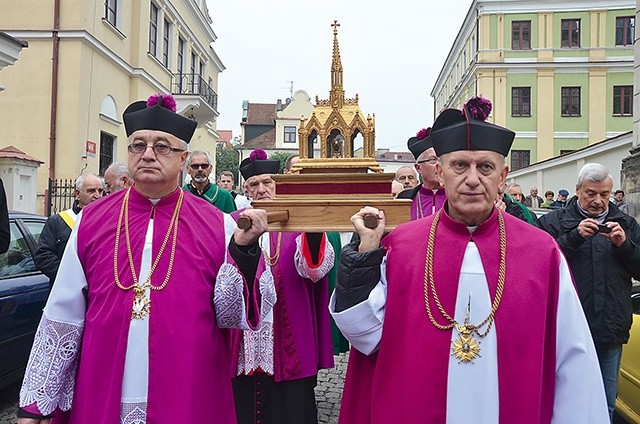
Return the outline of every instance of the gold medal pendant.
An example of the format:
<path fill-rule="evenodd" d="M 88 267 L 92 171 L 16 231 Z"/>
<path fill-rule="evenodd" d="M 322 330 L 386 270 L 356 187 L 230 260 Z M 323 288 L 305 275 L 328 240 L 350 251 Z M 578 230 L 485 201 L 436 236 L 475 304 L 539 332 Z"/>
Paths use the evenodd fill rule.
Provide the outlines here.
<path fill-rule="evenodd" d="M 142 319 L 149 314 L 150 310 L 150 300 L 145 294 L 146 288 L 144 287 L 136 286 L 134 289 L 134 300 L 132 310 L 132 314 L 131 319 Z"/>
<path fill-rule="evenodd" d="M 452 356 L 454 356 L 458 359 L 458 363 L 466 363 L 470 362 L 473 363 L 474 359 L 481 356 L 479 343 L 473 335 L 473 330 L 465 325 L 456 325 L 456 328 L 460 334 L 457 339 L 452 342 Z"/>

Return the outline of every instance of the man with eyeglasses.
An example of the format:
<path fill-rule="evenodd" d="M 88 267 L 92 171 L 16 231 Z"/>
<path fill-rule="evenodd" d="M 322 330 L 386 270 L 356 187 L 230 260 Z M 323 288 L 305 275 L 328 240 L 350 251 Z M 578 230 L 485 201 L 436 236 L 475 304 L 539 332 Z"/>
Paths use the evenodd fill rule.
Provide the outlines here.
<path fill-rule="evenodd" d="M 415 137 L 411 137 L 408 141 L 408 147 L 416 159 L 415 168 L 422 178 L 423 183 L 417 186 L 412 189 L 401 192 L 396 198 L 401 199 L 413 199 L 411 210 L 411 220 L 419 219 L 433 214 L 441 209 L 446 199 L 446 194 L 436 173 L 436 165 L 438 158 L 432 145 L 430 136 L 431 128 L 419 130 Z"/>
<path fill-rule="evenodd" d="M 609 422 L 595 348 L 565 258 L 549 235 L 494 207 L 498 189 L 509 175 L 505 161 L 516 133 L 486 121 L 492 109 L 489 100 L 475 96 L 462 109 L 444 109 L 433 123 L 432 143 L 439 157 L 436 169 L 447 190 L 447 203 L 435 214 L 421 220 L 404 223 L 384 237 L 385 212 L 368 206 L 350 218 L 361 239 L 345 246 L 341 253 L 337 286 L 330 303 L 334 319 L 352 345 L 338 423 L 342 424 L 437 423 L 457 424 L 466 423 L 566 423 L 599 424 Z M 365 228 L 364 216 L 378 215 L 378 228 Z"/>
<path fill-rule="evenodd" d="M 229 213 L 236 210 L 235 202 L 231 194 L 227 191 L 211 183 L 209 179 L 212 170 L 211 157 L 208 152 L 199 150 L 194 150 L 187 156 L 187 170 L 192 180 L 183 186 L 183 190 L 187 191 L 207 201 L 225 213 Z"/>
<path fill-rule="evenodd" d="M 259 422 L 291 424 L 303 423 L 310 424 L 317 423 L 317 413 L 314 389 L 317 383 L 318 369 L 333 368 L 332 339 L 328 309 L 328 273 L 334 265 L 334 249 L 324 233 L 264 233 L 258 241 L 263 254 L 260 263 L 272 271 L 273 280 L 260 282 L 275 289 L 277 299 L 272 312 L 256 330 L 234 331 L 232 339 L 232 358 L 235 377 L 232 382 L 239 424 L 253 424 Z M 256 149 L 240 163 L 240 172 L 245 180 L 244 189 L 255 201 L 272 201 L 276 193 L 276 184 L 271 175 L 279 172 L 280 161 L 268 159 L 266 153 L 260 149 Z"/>
<path fill-rule="evenodd" d="M 273 280 L 269 269 L 258 268 L 259 252 L 251 253 L 249 249 L 267 228 L 266 211 L 248 210 L 242 213 L 254 222 L 250 230 L 235 229 L 229 236 L 225 235 L 225 221 L 233 221 L 229 215 L 185 192 L 178 186 L 178 178 L 186 162 L 188 142 L 196 129 L 196 122 L 175 113 L 175 100 L 169 95 L 154 95 L 146 102 L 135 102 L 124 111 L 123 118 L 129 142 L 129 170 L 134 184 L 129 189 L 116 192 L 85 208 L 77 221 L 64 254 L 58 276 L 44 311 L 35 339 L 20 395 L 19 424 L 62 422 L 105 424 L 118 423 L 197 423 L 206 419 L 225 424 L 236 424 L 236 417 L 230 378 L 229 328 L 249 329 L 257 326 L 275 302 L 275 293 L 265 291 L 259 282 Z"/>

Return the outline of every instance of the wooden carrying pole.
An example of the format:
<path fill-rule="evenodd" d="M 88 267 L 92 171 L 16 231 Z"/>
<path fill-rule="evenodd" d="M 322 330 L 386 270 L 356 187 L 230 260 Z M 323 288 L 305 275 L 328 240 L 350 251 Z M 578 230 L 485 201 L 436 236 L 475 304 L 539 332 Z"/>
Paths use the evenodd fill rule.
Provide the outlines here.
<path fill-rule="evenodd" d="M 329 231 L 342 232 L 353 232 L 354 228 L 350 220 L 351 216 L 358 212 L 363 206 L 373 206 L 385 212 L 385 231 L 391 231 L 398 225 L 410 220 L 410 211 L 411 199 L 342 199 L 337 200 L 325 199 L 307 199 L 302 202 L 291 199 L 275 199 L 271 201 L 253 201 L 252 206 L 258 209 L 263 209 L 267 211 L 268 231 L 273 232 L 325 232 Z M 367 228 L 375 228 L 377 224 L 377 218 L 372 215 L 364 221 Z M 238 227 L 243 228 L 250 228 L 250 219 L 238 219 Z"/>

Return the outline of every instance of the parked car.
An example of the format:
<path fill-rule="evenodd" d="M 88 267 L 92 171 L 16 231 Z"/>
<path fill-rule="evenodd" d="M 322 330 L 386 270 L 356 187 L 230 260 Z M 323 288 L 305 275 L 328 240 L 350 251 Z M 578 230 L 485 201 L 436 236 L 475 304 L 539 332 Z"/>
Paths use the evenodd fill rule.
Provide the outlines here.
<path fill-rule="evenodd" d="M 49 279 L 36 268 L 33 258 L 38 239 L 46 221 L 46 217 L 18 212 L 9 212 L 11 236 L 9 250 L 0 256 L 0 389 L 22 379 L 35 333 L 50 289 Z"/>
<path fill-rule="evenodd" d="M 629 423 L 640 424 L 640 293 L 636 292 L 632 296 L 634 314 L 630 340 L 623 348 L 616 403 L 616 411 Z"/>

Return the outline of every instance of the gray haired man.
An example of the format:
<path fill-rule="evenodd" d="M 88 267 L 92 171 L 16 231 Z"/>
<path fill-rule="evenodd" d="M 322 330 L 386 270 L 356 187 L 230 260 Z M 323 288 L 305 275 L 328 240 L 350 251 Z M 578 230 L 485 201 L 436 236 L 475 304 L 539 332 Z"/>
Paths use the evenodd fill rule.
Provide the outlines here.
<path fill-rule="evenodd" d="M 236 207 L 233 198 L 229 192 L 211 183 L 209 176 L 213 169 L 210 153 L 205 151 L 195 150 L 188 154 L 186 163 L 187 171 L 191 177 L 191 181 L 183 186 L 183 190 L 187 191 L 207 201 L 225 213 L 230 213 L 236 210 Z"/>
<path fill-rule="evenodd" d="M 82 208 L 94 201 L 102 197 L 104 189 L 102 179 L 94 174 L 85 174 L 80 176 L 76 179 L 75 200 L 72 208 L 60 212 L 49 217 L 43 229 L 39 239 L 37 248 L 34 256 L 34 260 L 39 270 L 49 277 L 51 285 L 54 283 L 66 245 L 77 218 Z"/>
<path fill-rule="evenodd" d="M 631 289 L 633 278 L 640 279 L 640 225 L 631 217 L 623 213 L 609 201 L 613 184 L 612 178 L 608 170 L 600 164 L 590 163 L 583 166 L 579 173 L 576 188 L 576 196 L 569 200 L 566 207 L 550 212 L 539 219 L 539 226 L 555 238 L 566 257 L 574 277 L 580 300 L 588 322 L 595 345 L 602 375 L 610 414 L 612 415 L 615 405 L 617 383 L 623 344 L 628 342 L 632 318 Z"/>
<path fill-rule="evenodd" d="M 128 170 L 128 165 L 123 162 L 114 162 L 105 170 L 104 177 L 106 188 L 106 194 L 114 193 L 114 192 L 128 188 L 131 184 L 132 181 L 131 176 Z"/>

